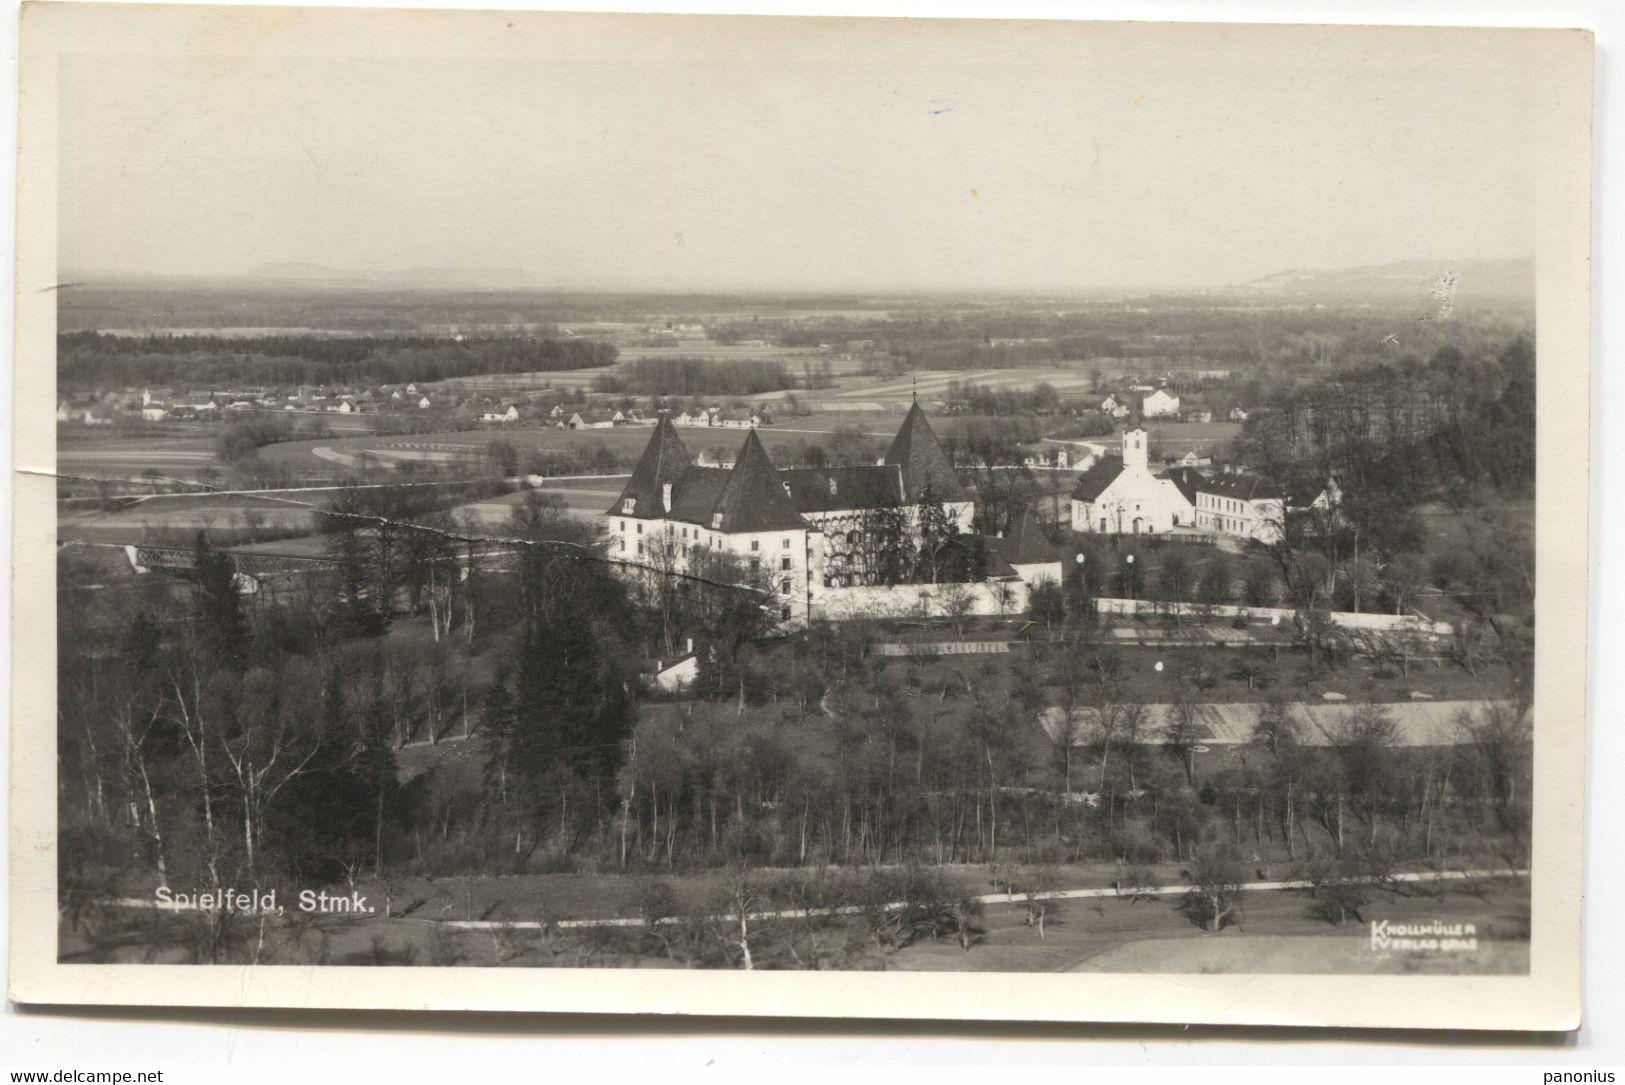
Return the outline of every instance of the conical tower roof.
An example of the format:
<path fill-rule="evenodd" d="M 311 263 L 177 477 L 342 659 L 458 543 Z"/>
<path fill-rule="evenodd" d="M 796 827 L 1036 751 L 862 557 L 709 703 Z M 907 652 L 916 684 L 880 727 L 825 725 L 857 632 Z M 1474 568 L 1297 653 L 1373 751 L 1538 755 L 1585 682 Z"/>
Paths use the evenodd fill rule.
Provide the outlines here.
<path fill-rule="evenodd" d="M 634 502 L 630 514 L 642 517 L 662 517 L 668 512 L 663 500 L 663 487 L 668 484 L 676 487 L 691 464 L 689 456 L 668 414 L 662 412 L 650 440 L 620 496 L 608 511 L 612 514 L 626 514 L 625 502 L 630 497 Z"/>
<path fill-rule="evenodd" d="M 903 475 L 906 503 L 916 503 L 928 485 L 937 501 L 962 501 L 970 498 L 954 470 L 917 400 L 911 407 L 885 458 L 885 463 L 900 467 Z"/>
<path fill-rule="evenodd" d="M 783 530 L 805 527 L 805 523 L 784 487 L 756 432 L 753 428 L 749 433 L 729 474 L 728 480 L 713 511 L 721 514 L 719 530 L 726 532 L 751 532 Z"/>

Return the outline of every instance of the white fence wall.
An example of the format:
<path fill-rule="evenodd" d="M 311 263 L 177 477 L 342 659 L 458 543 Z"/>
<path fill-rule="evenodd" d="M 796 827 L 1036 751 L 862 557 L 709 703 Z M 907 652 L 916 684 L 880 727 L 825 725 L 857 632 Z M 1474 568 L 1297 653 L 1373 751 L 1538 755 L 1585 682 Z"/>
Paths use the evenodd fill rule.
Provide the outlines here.
<path fill-rule="evenodd" d="M 1175 614 L 1182 616 L 1205 616 L 1228 619 L 1238 617 L 1265 620 L 1277 619 L 1284 623 L 1292 621 L 1298 611 L 1288 608 L 1238 606 L 1234 605 L 1161 602 L 1153 600 L 1103 597 L 1093 600 L 1100 614 L 1138 615 Z M 1345 629 L 1370 632 L 1405 633 L 1435 636 L 1450 636 L 1455 632 L 1451 623 L 1433 622 L 1418 614 L 1394 615 L 1377 613 L 1327 612 L 1333 624 Z"/>
<path fill-rule="evenodd" d="M 1028 606 L 1028 585 L 1018 578 L 1011 577 L 1003 580 L 961 584 L 921 584 L 816 588 L 812 600 L 812 617 L 816 620 L 841 620 L 857 618 L 884 618 L 951 617 L 961 592 L 965 601 L 963 616 L 997 616 L 1026 613 Z"/>

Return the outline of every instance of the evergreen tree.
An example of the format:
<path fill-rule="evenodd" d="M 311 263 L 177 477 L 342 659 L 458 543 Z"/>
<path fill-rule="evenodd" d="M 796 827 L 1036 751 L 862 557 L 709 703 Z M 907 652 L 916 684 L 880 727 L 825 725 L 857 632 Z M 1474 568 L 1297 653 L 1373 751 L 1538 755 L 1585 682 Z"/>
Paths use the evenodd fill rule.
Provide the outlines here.
<path fill-rule="evenodd" d="M 237 589 L 234 564 L 230 556 L 213 550 L 204 532 L 198 531 L 194 552 L 194 568 L 199 589 L 197 618 L 202 642 L 207 652 L 220 666 L 241 671 L 247 658 L 248 632 Z"/>

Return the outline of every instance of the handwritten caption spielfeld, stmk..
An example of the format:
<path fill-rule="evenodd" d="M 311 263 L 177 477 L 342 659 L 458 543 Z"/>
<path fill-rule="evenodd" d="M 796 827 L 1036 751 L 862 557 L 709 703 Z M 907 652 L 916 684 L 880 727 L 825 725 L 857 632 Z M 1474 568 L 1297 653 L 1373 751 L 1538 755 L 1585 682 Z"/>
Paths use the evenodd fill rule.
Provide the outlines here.
<path fill-rule="evenodd" d="M 162 885 L 154 892 L 155 899 L 160 907 L 178 911 L 216 911 L 247 915 L 284 915 L 286 910 L 279 898 L 279 889 L 249 891 L 230 888 L 188 893 L 175 891 Z M 343 896 L 305 888 L 297 893 L 297 909 L 302 912 L 320 914 L 374 914 L 374 909 L 368 905 L 367 897 L 355 891 Z"/>

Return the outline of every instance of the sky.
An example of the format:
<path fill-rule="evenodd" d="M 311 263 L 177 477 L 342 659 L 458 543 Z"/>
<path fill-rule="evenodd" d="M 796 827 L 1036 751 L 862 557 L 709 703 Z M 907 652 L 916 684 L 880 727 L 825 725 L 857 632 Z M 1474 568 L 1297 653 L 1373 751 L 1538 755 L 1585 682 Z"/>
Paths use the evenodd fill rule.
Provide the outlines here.
<path fill-rule="evenodd" d="M 64 57 L 58 69 L 59 263 L 66 273 L 231 276 L 286 262 L 374 272 L 414 268 L 515 269 L 540 288 L 673 290 L 1081 290 L 1223 286 L 1294 268 L 1533 255 L 1532 66 L 1515 33 L 1334 31 L 880 21 L 465 15 L 390 27 L 379 12 L 258 33 L 179 33 Z"/>

